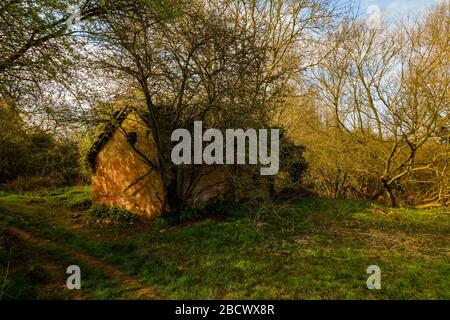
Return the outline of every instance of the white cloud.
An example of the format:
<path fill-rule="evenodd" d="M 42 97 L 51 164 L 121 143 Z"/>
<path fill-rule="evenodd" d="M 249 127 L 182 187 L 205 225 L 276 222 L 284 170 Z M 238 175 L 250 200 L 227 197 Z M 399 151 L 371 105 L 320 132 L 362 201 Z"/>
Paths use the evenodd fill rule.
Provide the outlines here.
<path fill-rule="evenodd" d="M 361 5 L 363 12 L 366 12 L 367 8 L 374 5 L 379 7 L 383 15 L 384 19 L 389 21 L 403 19 L 414 19 L 422 17 L 431 7 L 441 2 L 450 1 L 450 0 L 362 0 Z"/>

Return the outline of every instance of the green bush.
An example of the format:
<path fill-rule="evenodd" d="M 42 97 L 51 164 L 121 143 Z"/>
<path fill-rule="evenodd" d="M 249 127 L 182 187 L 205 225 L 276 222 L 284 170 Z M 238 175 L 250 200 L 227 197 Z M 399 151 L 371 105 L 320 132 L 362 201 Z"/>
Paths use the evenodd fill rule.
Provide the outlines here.
<path fill-rule="evenodd" d="M 205 204 L 203 206 L 191 208 L 180 212 L 166 215 L 161 218 L 169 225 L 175 225 L 185 223 L 194 222 L 206 219 L 214 219 L 226 216 L 230 216 L 231 212 L 233 212 L 233 207 L 237 205 L 234 203 L 227 203 L 223 201 L 213 201 Z"/>
<path fill-rule="evenodd" d="M 99 219 L 107 219 L 118 222 L 134 222 L 138 220 L 138 217 L 134 214 L 126 210 L 116 207 L 97 206 L 99 205 L 90 208 L 88 212 L 91 217 Z"/>
<path fill-rule="evenodd" d="M 21 193 L 32 190 L 39 190 L 52 188 L 61 186 L 65 184 L 65 182 L 63 178 L 56 175 L 51 176 L 33 176 L 27 177 L 23 176 L 19 176 L 13 180 L 12 180 L 5 184 L 1 185 L 1 188 L 6 191 L 17 193 Z"/>
<path fill-rule="evenodd" d="M 39 127 L 28 124 L 17 111 L 0 101 L 0 188 L 7 191 L 18 192 L 60 187 L 64 185 L 71 185 L 88 182 L 89 176 L 82 172 L 77 164 L 80 157 L 77 139 L 71 138 L 61 139 L 56 133 L 43 130 Z"/>
<path fill-rule="evenodd" d="M 154 220 L 152 225 L 154 230 L 159 231 L 166 228 L 170 226 L 166 219 L 159 217 Z"/>
<path fill-rule="evenodd" d="M 92 200 L 89 198 L 83 198 L 79 199 L 75 199 L 68 204 L 68 208 L 78 210 L 86 210 L 90 208 L 92 204 Z"/>
<path fill-rule="evenodd" d="M 183 212 L 180 213 L 179 217 L 179 222 L 182 223 L 194 221 L 199 220 L 202 216 L 203 210 L 195 208 L 194 208 L 183 211 Z"/>

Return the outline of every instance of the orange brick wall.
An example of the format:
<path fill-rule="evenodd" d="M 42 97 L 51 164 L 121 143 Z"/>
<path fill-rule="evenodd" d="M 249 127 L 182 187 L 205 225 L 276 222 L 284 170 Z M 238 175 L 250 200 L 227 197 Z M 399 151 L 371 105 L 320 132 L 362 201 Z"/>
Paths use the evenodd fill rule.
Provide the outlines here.
<path fill-rule="evenodd" d="M 145 154 L 148 158 L 153 159 L 155 155 L 155 147 L 150 133 L 147 128 L 137 122 L 135 116 L 131 115 L 122 123 L 122 127 L 117 130 L 98 154 L 96 158 L 96 169 L 92 178 L 93 198 L 93 203 L 108 206 L 117 206 L 139 214 L 151 217 L 157 215 L 161 209 L 162 189 L 161 179 L 157 172 L 153 171 L 145 178 L 132 187 L 125 191 L 128 186 L 139 177 L 148 172 L 149 167 L 138 154 L 134 152 L 128 143 L 123 130 L 127 132 L 137 132 L 136 148 Z M 205 174 L 199 181 L 194 190 L 194 196 L 190 205 L 206 202 L 226 193 L 228 189 L 228 180 L 225 168 L 220 168 L 213 171 L 210 166 L 205 166 Z"/>

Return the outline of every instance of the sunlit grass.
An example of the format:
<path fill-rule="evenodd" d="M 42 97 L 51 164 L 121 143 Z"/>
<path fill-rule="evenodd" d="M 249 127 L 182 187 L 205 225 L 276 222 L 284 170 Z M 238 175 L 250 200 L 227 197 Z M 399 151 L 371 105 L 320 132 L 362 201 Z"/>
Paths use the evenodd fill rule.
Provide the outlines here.
<path fill-rule="evenodd" d="M 307 198 L 266 205 L 258 208 L 241 204 L 223 206 L 220 220 L 210 216 L 206 219 L 179 225 L 171 225 L 159 219 L 152 224 L 141 223 L 135 227 L 125 224 L 104 225 L 95 223 L 84 210 L 80 222 L 75 222 L 63 215 L 73 198 L 87 198 L 89 188 L 66 189 L 22 196 L 6 195 L 0 196 L 0 207 L 19 213 L 19 217 L 1 217 L 5 222 L 19 226 L 73 250 L 86 253 L 101 259 L 148 284 L 163 296 L 175 299 L 415 299 L 450 299 L 449 235 L 450 216 L 445 209 L 420 210 L 410 209 L 392 209 L 362 201 L 331 200 Z M 117 297 L 117 285 L 109 281 L 106 274 L 90 284 L 93 297 L 108 298 Z M 382 271 L 382 290 L 368 290 L 366 286 L 367 267 L 374 264 L 379 265 Z M 42 196 L 44 203 L 29 201 Z M 47 257 L 52 259 L 52 252 L 47 252 Z"/>

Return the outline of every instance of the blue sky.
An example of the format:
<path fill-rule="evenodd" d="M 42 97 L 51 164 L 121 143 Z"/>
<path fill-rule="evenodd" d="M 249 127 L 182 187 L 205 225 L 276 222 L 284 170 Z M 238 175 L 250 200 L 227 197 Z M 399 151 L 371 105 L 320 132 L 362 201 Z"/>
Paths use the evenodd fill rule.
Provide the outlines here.
<path fill-rule="evenodd" d="M 372 5 L 376 5 L 380 8 L 384 15 L 391 17 L 401 17 L 405 18 L 410 17 L 415 17 L 419 16 L 425 11 L 432 6 L 440 2 L 446 1 L 450 1 L 450 0 L 352 0 L 356 3 L 360 2 L 360 9 L 361 13 L 365 13 L 368 7 Z M 339 0 L 344 2 L 346 0 Z"/>

